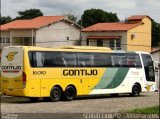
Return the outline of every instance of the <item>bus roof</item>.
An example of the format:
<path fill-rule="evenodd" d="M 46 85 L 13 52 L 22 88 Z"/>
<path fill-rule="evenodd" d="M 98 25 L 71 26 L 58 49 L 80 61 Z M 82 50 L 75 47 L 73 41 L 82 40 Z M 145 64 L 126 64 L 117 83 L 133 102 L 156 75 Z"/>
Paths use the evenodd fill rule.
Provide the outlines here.
<path fill-rule="evenodd" d="M 15 47 L 19 48 L 23 48 L 27 50 L 32 50 L 41 51 L 45 50 L 46 51 L 72 51 L 70 52 L 75 51 L 81 52 L 83 49 L 83 52 L 93 52 L 91 51 L 96 52 L 111 52 L 113 51 L 109 48 L 105 47 L 98 47 L 84 46 L 65 46 L 61 47 L 49 48 L 42 47 L 32 46 L 8 46 L 4 48 L 10 48 L 14 47 L 15 49 Z"/>
<path fill-rule="evenodd" d="M 151 53 L 140 51 L 132 51 L 116 50 L 111 50 L 110 48 L 104 47 L 88 46 L 65 46 L 61 47 L 49 48 L 42 47 L 32 46 L 8 46 L 3 48 L 13 48 L 11 47 L 15 48 L 15 47 L 19 48 L 23 48 L 28 50 L 32 50 L 43 51 L 43 50 L 48 51 L 55 51 L 53 50 L 58 51 L 79 51 L 79 52 L 83 50 L 83 52 L 89 52 L 87 51 L 91 52 L 93 51 L 94 52 L 105 52 L 120 53 L 136 53 L 145 54 L 149 54 Z"/>
<path fill-rule="evenodd" d="M 85 50 L 100 50 L 111 51 L 111 49 L 106 47 L 101 47 L 87 46 L 62 46 L 64 47 L 60 47 L 60 49 L 72 49 Z"/>

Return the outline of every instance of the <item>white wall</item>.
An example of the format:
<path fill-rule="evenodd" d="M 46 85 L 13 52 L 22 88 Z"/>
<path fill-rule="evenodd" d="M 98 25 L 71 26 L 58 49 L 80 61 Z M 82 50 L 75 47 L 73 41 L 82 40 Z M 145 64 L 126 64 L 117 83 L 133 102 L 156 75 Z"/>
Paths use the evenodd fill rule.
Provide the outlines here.
<path fill-rule="evenodd" d="M 42 47 L 57 47 L 67 45 L 78 45 L 78 43 L 80 36 L 80 27 L 79 30 L 76 26 L 69 24 L 70 23 L 64 21 L 60 21 L 60 22 L 55 23 L 48 26 L 46 26 L 37 30 L 36 33 L 36 43 L 37 41 L 36 45 Z M 67 36 L 70 39 L 68 40 L 67 41 Z"/>
<path fill-rule="evenodd" d="M 34 36 L 32 37 L 35 37 L 35 31 L 32 31 L 32 29 L 28 29 L 24 30 L 26 29 L 22 29 L 16 30 L 18 29 L 15 30 L 14 28 L 13 30 L 7 31 L 1 31 L 1 36 L 0 37 L 3 38 L 9 38 L 10 40 L 10 42 L 8 43 L 1 43 L 0 45 L 0 49 L 4 49 L 2 48 L 6 46 L 11 46 L 17 44 L 19 43 L 13 43 L 16 42 L 12 39 L 17 38 L 30 37 Z"/>
<path fill-rule="evenodd" d="M 159 61 L 160 63 L 160 50 L 159 52 L 151 53 L 152 55 L 153 60 L 155 61 Z"/>
<path fill-rule="evenodd" d="M 157 67 L 158 69 L 158 61 L 160 64 L 160 51 L 152 53 L 151 52 L 152 57 L 155 62 L 154 64 L 156 68 Z M 159 85 L 160 81 L 159 83 L 160 79 L 160 67 L 157 72 L 155 74 L 156 81 L 157 85 L 156 84 L 157 88 L 156 86 L 157 90 L 160 88 L 160 86 L 159 88 L 160 84 Z"/>
<path fill-rule="evenodd" d="M 9 37 L 10 37 L 10 32 L 8 31 L 0 31 L 1 32 L 0 35 L 1 38 L 5 38 L 5 39 Z M 0 44 L 0 48 L 2 51 L 3 47 L 8 46 L 11 44 L 9 43 L 2 43 L 2 40 Z"/>
<path fill-rule="evenodd" d="M 10 32 L 10 36 L 13 37 L 32 37 L 32 29 L 25 30 L 21 29 L 22 30 L 11 30 Z M 34 32 L 33 35 L 34 36 L 35 36 Z"/>

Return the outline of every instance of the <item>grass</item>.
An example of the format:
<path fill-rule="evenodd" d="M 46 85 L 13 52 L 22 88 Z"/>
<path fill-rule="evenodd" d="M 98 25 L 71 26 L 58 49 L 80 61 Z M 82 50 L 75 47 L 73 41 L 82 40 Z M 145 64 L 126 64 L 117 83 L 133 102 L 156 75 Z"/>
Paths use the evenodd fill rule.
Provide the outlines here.
<path fill-rule="evenodd" d="M 152 114 L 150 113 L 155 114 L 159 114 L 160 113 L 159 109 L 160 111 L 160 106 L 158 105 L 156 106 L 149 107 L 143 108 L 139 108 L 128 111 L 128 113 L 135 113 L 146 114 L 150 114 L 148 113 Z"/>

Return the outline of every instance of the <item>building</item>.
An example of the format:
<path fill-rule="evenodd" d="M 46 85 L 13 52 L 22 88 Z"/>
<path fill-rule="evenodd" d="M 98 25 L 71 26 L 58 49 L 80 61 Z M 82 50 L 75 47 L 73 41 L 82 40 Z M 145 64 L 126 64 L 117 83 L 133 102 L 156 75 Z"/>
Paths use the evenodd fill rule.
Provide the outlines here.
<path fill-rule="evenodd" d="M 17 20 L 0 26 L 1 33 L 0 44 L 0 49 L 2 50 L 3 47 L 8 46 L 23 45 L 28 46 L 32 46 L 51 47 L 55 47 L 63 45 L 79 45 L 80 33 L 81 27 L 77 24 L 67 19 L 67 17 L 63 16 L 41 16 L 36 18 L 28 20 Z"/>
<path fill-rule="evenodd" d="M 98 23 L 94 25 L 82 29 L 82 45 L 97 46 L 109 47 L 114 50 L 118 50 L 135 51 L 135 50 L 151 52 L 151 19 L 149 16 L 143 15 L 138 15 L 136 16 L 132 16 L 128 18 L 125 22 L 111 23 Z"/>

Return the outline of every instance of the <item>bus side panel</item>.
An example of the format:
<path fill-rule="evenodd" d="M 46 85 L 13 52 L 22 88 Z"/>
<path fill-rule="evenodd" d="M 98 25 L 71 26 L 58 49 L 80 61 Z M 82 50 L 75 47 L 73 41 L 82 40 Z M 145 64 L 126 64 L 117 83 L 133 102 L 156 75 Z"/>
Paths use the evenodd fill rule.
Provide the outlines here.
<path fill-rule="evenodd" d="M 99 82 L 106 68 L 65 68 L 61 70 L 63 71 L 67 69 L 67 71 L 65 75 L 63 73 L 62 79 L 65 79 L 65 83 L 64 88 L 66 88 L 66 86 L 72 84 L 76 87 L 77 93 L 77 95 L 89 95 L 89 94 L 93 89 L 95 85 Z"/>
<path fill-rule="evenodd" d="M 62 89 L 64 92 L 65 90 L 65 89 L 68 85 L 72 85 L 75 86 L 77 93 L 77 95 L 87 95 L 93 90 L 94 86 L 98 83 L 102 76 L 105 70 L 105 68 L 98 68 L 100 69 L 94 68 L 51 68 L 53 69 L 46 68 L 46 76 L 43 78 L 41 78 L 41 97 L 46 97 L 50 96 L 50 92 L 53 86 L 59 85 Z M 98 73 L 94 75 L 90 75 L 93 70 L 96 70 L 97 72 Z"/>
<path fill-rule="evenodd" d="M 127 73 L 128 75 L 129 68 L 125 67 L 123 68 L 107 68 L 106 70 L 99 81 L 94 87 L 92 91 L 91 90 L 90 94 L 108 94 L 115 93 L 120 92 L 118 93 L 127 92 L 128 83 L 128 79 L 126 79 Z"/>
<path fill-rule="evenodd" d="M 125 67 L 123 68 L 107 68 L 105 72 L 99 82 L 95 85 L 93 89 L 90 93 L 91 94 L 103 94 L 120 93 L 130 93 L 132 92 L 132 88 L 135 83 L 139 83 L 143 88 L 144 84 L 143 69 L 141 68 L 129 68 Z"/>
<path fill-rule="evenodd" d="M 135 83 L 139 83 L 141 86 L 142 88 L 144 84 L 143 69 L 141 68 L 129 68 L 129 70 L 127 74 L 124 78 L 123 83 L 122 81 L 121 85 L 118 86 L 115 90 L 116 93 L 131 93 L 132 92 L 132 88 Z"/>

